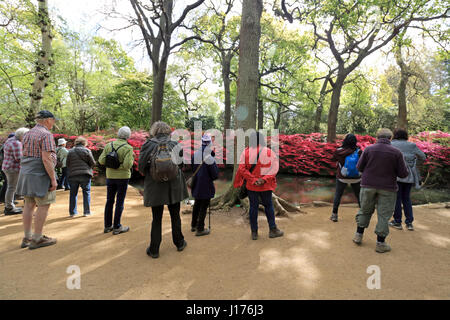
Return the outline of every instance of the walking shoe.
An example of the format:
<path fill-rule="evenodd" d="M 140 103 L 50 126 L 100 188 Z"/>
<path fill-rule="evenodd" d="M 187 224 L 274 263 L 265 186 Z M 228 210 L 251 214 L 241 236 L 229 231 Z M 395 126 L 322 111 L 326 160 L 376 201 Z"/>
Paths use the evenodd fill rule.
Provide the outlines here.
<path fill-rule="evenodd" d="M 36 241 L 33 239 L 32 239 L 28 248 L 31 250 L 56 244 L 56 239 L 54 238 L 50 238 L 44 235 L 39 239 L 41 240 Z"/>
<path fill-rule="evenodd" d="M 78 215 L 78 213 L 73 213 L 75 214 L 70 214 L 70 218 L 71 216 L 72 218 Z"/>
<path fill-rule="evenodd" d="M 84 213 L 83 216 L 86 217 L 91 216 L 91 213 Z"/>
<path fill-rule="evenodd" d="M 104 228 L 104 233 L 108 233 L 112 231 L 113 231 L 113 227 L 112 226 L 110 227 Z"/>
<path fill-rule="evenodd" d="M 270 238 L 274 238 L 283 236 L 284 232 L 280 230 L 277 228 L 272 228 L 271 230 L 270 228 L 269 236 Z"/>
<path fill-rule="evenodd" d="M 331 217 L 330 218 L 331 221 L 336 222 L 338 221 L 338 217 L 337 213 L 332 213 Z"/>
<path fill-rule="evenodd" d="M 201 231 L 199 230 L 198 229 L 195 235 L 198 236 L 202 236 L 210 234 L 210 230 L 207 228 L 205 228 L 205 229 Z"/>
<path fill-rule="evenodd" d="M 22 239 L 21 248 L 25 248 L 30 246 L 29 245 L 31 244 L 31 239 L 28 239 L 24 237 L 24 238 Z"/>
<path fill-rule="evenodd" d="M 197 231 L 196 227 L 191 227 L 191 232 L 196 232 Z"/>
<path fill-rule="evenodd" d="M 388 225 L 399 230 L 400 230 L 404 229 L 402 228 L 402 224 L 400 223 L 398 223 L 393 220 L 389 222 Z"/>
<path fill-rule="evenodd" d="M 5 208 L 4 213 L 6 215 L 12 215 L 21 214 L 23 212 L 22 208 L 18 208 L 8 209 Z"/>
<path fill-rule="evenodd" d="M 258 238 L 258 233 L 256 231 L 252 231 L 252 240 L 257 240 Z"/>
<path fill-rule="evenodd" d="M 117 229 L 113 229 L 113 235 L 119 235 L 117 234 L 128 232 L 130 228 L 128 227 L 121 226 L 121 227 Z"/>
<path fill-rule="evenodd" d="M 356 232 L 352 240 L 353 240 L 354 243 L 359 245 L 360 244 L 362 243 L 363 234 L 358 233 Z"/>
<path fill-rule="evenodd" d="M 184 239 L 183 242 L 183 244 L 179 247 L 177 247 L 177 251 L 183 251 L 187 245 L 187 243 Z"/>
<path fill-rule="evenodd" d="M 159 253 L 151 253 L 150 248 L 149 246 L 146 251 L 147 255 L 155 259 L 159 257 Z"/>
<path fill-rule="evenodd" d="M 414 227 L 413 227 L 412 223 L 408 223 L 410 224 L 406 224 L 407 229 L 410 231 L 414 231 Z"/>
<path fill-rule="evenodd" d="M 376 252 L 381 253 L 387 252 L 391 251 L 391 248 L 387 243 L 383 242 L 377 242 L 376 247 Z"/>

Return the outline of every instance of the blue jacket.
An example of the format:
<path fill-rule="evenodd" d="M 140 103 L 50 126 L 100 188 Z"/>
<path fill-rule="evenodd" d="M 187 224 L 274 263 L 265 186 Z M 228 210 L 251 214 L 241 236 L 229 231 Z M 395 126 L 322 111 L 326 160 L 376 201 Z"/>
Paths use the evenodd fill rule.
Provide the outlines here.
<path fill-rule="evenodd" d="M 200 169 L 194 178 L 194 186 L 192 189 L 192 196 L 196 199 L 209 199 L 214 198 L 215 194 L 215 189 L 213 181 L 217 179 L 219 171 L 216 163 L 214 158 L 214 163 L 209 164 L 205 161 Z M 200 150 L 196 152 L 192 158 L 192 169 L 194 173 L 200 164 L 194 164 L 194 158 L 196 158 L 196 155 L 203 160 L 203 153 L 207 145 L 202 145 L 202 154 L 199 156 Z M 215 156 L 214 152 L 210 152 L 213 158 Z M 209 153 L 207 150 L 207 156 Z"/>

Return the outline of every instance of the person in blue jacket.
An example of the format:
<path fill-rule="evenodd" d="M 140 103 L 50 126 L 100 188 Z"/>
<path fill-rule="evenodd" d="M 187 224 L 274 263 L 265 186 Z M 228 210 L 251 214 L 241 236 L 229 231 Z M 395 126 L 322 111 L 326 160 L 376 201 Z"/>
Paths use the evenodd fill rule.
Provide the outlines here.
<path fill-rule="evenodd" d="M 214 180 L 218 179 L 218 168 L 214 158 L 215 154 L 211 147 L 212 140 L 210 135 L 206 134 L 202 138 L 202 149 L 197 151 L 192 158 L 192 169 L 194 173 L 201 164 L 201 166 L 193 179 L 192 195 L 195 199 L 192 216 L 191 229 L 192 232 L 196 232 L 195 236 L 202 236 L 210 234 L 210 230 L 206 228 L 204 223 L 207 211 L 210 204 L 210 200 L 215 196 Z"/>

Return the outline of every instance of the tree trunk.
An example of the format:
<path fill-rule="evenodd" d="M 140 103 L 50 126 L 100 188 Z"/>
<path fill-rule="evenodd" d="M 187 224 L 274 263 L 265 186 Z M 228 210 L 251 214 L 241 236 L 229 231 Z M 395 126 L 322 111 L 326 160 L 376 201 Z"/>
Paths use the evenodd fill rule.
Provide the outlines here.
<path fill-rule="evenodd" d="M 38 0 L 38 24 L 41 30 L 42 47 L 38 54 L 38 60 L 36 63 L 35 73 L 36 72 L 35 78 L 30 95 L 31 99 L 29 109 L 25 119 L 29 127 L 33 126 L 34 124 L 35 115 L 39 110 L 47 82 L 50 75 L 50 67 L 53 63 L 52 58 L 52 49 L 51 45 L 52 41 L 51 28 L 51 22 L 49 17 L 47 0 Z"/>
<path fill-rule="evenodd" d="M 158 121 L 161 121 L 162 117 L 162 113 L 164 93 L 164 89 L 165 79 L 167 68 L 167 61 L 168 57 L 161 59 L 161 61 L 157 72 L 153 74 L 153 85 L 152 108 L 152 115 L 151 124 L 152 124 Z"/>
<path fill-rule="evenodd" d="M 401 43 L 400 41 L 395 49 L 396 62 L 400 68 L 400 72 L 401 76 L 398 88 L 398 116 L 397 127 L 407 130 L 407 110 L 406 91 L 408 80 L 411 75 L 408 71 L 408 67 L 403 60 L 401 49 Z"/>
<path fill-rule="evenodd" d="M 335 142 L 336 138 L 336 129 L 338 117 L 338 111 L 340 103 L 340 97 L 343 86 L 346 76 L 347 75 L 339 75 L 339 73 L 334 87 L 333 88 L 330 107 L 328 118 L 327 141 L 328 142 Z"/>
<path fill-rule="evenodd" d="M 276 120 L 275 121 L 274 125 L 274 129 L 279 129 L 280 124 L 281 120 L 281 110 L 282 108 L 280 104 L 277 108 Z"/>
<path fill-rule="evenodd" d="M 244 0 L 242 10 L 239 55 L 239 72 L 237 84 L 236 115 L 236 129 L 241 128 L 245 130 L 252 128 L 256 130 L 256 116 L 259 81 L 259 46 L 261 31 L 260 20 L 262 12 L 262 0 Z"/>
<path fill-rule="evenodd" d="M 258 119 L 258 130 L 259 130 L 263 129 L 264 123 L 264 116 L 263 101 L 262 99 L 258 99 L 258 107 L 257 111 Z"/>
<path fill-rule="evenodd" d="M 230 57 L 224 55 L 222 59 L 222 77 L 224 85 L 224 96 L 225 94 L 224 101 L 225 105 L 224 118 L 224 130 L 231 129 L 231 94 L 230 85 L 231 81 L 230 81 L 231 59 L 231 54 Z"/>
<path fill-rule="evenodd" d="M 398 89 L 398 122 L 397 126 L 400 128 L 407 130 L 407 110 L 406 91 L 407 83 L 409 79 L 409 75 L 402 72 L 401 74 L 401 78 Z"/>

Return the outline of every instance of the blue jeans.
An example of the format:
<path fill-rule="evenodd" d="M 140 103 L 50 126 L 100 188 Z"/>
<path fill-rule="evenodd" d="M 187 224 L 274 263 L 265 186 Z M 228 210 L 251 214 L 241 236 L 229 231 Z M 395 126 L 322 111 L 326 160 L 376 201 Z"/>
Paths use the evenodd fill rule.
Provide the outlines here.
<path fill-rule="evenodd" d="M 252 232 L 256 232 L 258 229 L 258 209 L 260 200 L 265 209 L 265 213 L 267 218 L 270 229 L 276 228 L 275 218 L 273 205 L 272 200 L 272 191 L 268 191 L 258 192 L 248 190 L 248 196 L 250 204 L 249 214 L 251 227 Z"/>
<path fill-rule="evenodd" d="M 411 189 L 413 185 L 412 183 L 407 183 L 397 182 L 398 186 L 397 198 L 396 203 L 394 214 L 394 218 L 395 222 L 400 223 L 402 222 L 402 203 L 405 216 L 405 223 L 408 224 L 414 221 L 413 215 L 412 204 L 410 196 Z"/>
<path fill-rule="evenodd" d="M 121 222 L 121 217 L 124 207 L 124 202 L 126 195 L 128 184 L 129 179 L 106 179 L 107 191 L 107 201 L 105 206 L 104 217 L 104 225 L 106 229 L 112 226 L 113 215 L 113 211 L 114 203 L 116 203 L 115 206 L 114 223 L 113 228 L 117 229 L 121 227 L 120 220 Z"/>
<path fill-rule="evenodd" d="M 57 187 L 58 189 L 63 187 L 67 190 L 70 189 L 68 178 L 68 168 L 63 166 L 61 176 L 58 182 L 58 186 Z"/>
<path fill-rule="evenodd" d="M 70 192 L 70 196 L 69 211 L 70 215 L 77 214 L 77 200 L 78 190 L 80 186 L 83 193 L 83 214 L 90 214 L 90 201 L 91 179 L 89 176 L 75 176 L 69 178 Z"/>

